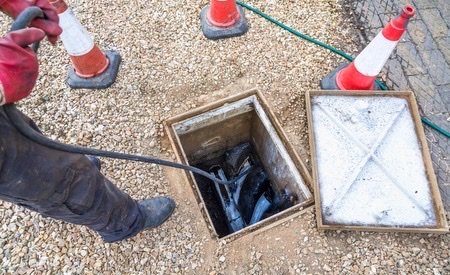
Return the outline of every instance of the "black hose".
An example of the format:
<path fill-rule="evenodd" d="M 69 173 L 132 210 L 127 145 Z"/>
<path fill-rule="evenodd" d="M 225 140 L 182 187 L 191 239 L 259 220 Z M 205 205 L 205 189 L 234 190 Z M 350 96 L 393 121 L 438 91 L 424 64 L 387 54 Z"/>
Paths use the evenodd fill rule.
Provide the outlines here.
<path fill-rule="evenodd" d="M 24 136 L 30 140 L 45 147 L 60 151 L 72 153 L 97 156 L 118 159 L 148 163 L 153 163 L 159 165 L 166 166 L 189 171 L 200 175 L 220 184 L 227 185 L 231 184 L 248 174 L 252 168 L 245 169 L 239 176 L 232 180 L 226 181 L 218 179 L 205 171 L 195 167 L 149 156 L 143 156 L 117 152 L 89 148 L 61 143 L 48 138 L 33 129 L 23 120 L 23 116 L 15 106 L 14 104 L 9 104 L 4 106 L 5 113 L 6 113 L 14 127 Z"/>
<path fill-rule="evenodd" d="M 250 173 L 251 168 L 244 170 L 239 176 L 232 180 L 227 181 L 221 180 L 211 175 L 207 172 L 196 167 L 148 156 L 143 156 L 116 152 L 89 148 L 65 144 L 53 140 L 46 137 L 33 129 L 23 120 L 23 116 L 17 109 L 13 103 L 3 106 L 6 114 L 15 128 L 24 136 L 30 140 L 45 147 L 60 151 L 78 154 L 91 155 L 95 156 L 150 163 L 186 170 L 200 175 L 220 184 L 227 185 L 231 184 Z M 26 28 L 35 18 L 45 18 L 41 8 L 33 6 L 26 9 L 16 18 L 9 31 L 14 31 Z M 39 42 L 32 45 L 32 48 L 36 53 L 39 46 Z"/>
<path fill-rule="evenodd" d="M 18 15 L 14 21 L 11 26 L 10 31 L 15 31 L 26 28 L 34 19 L 39 18 L 44 18 L 44 13 L 39 7 L 33 6 L 27 8 Z M 39 47 L 39 42 L 35 42 L 31 47 L 36 54 Z"/>

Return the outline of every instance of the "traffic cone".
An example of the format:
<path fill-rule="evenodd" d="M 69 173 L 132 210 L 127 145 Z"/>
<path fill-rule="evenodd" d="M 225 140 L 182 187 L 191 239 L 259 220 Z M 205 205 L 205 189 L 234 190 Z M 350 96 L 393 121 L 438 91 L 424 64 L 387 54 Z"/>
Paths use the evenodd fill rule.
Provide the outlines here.
<path fill-rule="evenodd" d="M 213 40 L 238 36 L 245 34 L 248 29 L 247 20 L 246 22 L 244 11 L 242 8 L 237 6 L 235 0 L 211 0 L 210 4 L 203 8 L 200 15 L 202 30 L 204 35 L 209 39 L 213 39 Z"/>
<path fill-rule="evenodd" d="M 398 43 L 405 30 L 410 18 L 414 16 L 415 12 L 414 6 L 406 5 L 402 10 L 400 15 L 389 22 L 355 59 L 349 65 L 342 64 L 329 74 L 325 78 L 321 80 L 321 88 L 325 90 L 377 90 L 381 89 L 376 84 L 375 80 Z"/>
<path fill-rule="evenodd" d="M 63 0 L 50 0 L 49 2 L 55 7 L 58 13 L 60 21 L 60 25 L 63 31 L 60 36 L 64 46 L 70 57 L 73 67 L 69 69 L 67 81 L 68 85 L 72 88 L 102 89 L 111 86 L 114 82 L 117 76 L 121 58 L 119 54 L 115 51 L 110 50 L 103 52 L 95 44 L 92 38 L 85 28 L 81 24 L 73 12 Z"/>

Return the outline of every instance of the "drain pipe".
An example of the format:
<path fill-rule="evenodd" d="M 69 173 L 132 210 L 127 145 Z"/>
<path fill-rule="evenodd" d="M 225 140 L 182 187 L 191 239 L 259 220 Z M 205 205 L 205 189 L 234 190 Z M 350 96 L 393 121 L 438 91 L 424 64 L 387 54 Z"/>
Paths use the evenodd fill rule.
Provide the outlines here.
<path fill-rule="evenodd" d="M 227 185 L 218 186 L 220 185 L 216 182 L 214 182 L 215 188 L 218 194 L 219 198 L 227 218 L 229 227 L 234 232 L 238 231 L 245 227 L 246 225 L 235 203 L 233 198 L 230 193 Z M 223 181 L 228 181 L 222 169 L 217 170 L 217 176 Z M 225 188 L 226 198 L 223 196 L 225 195 L 222 188 Z M 215 172 L 211 172 L 212 175 L 216 176 Z"/>
<path fill-rule="evenodd" d="M 242 187 L 247 177 L 247 175 L 245 175 L 237 180 L 235 183 L 235 189 L 232 195 L 233 198 L 235 203 L 238 204 L 239 204 L 239 200 Z M 251 167 L 250 163 L 247 160 L 240 171 L 245 171 Z"/>
<path fill-rule="evenodd" d="M 266 197 L 265 193 L 261 195 L 256 204 L 249 224 L 251 225 L 256 223 L 260 221 L 265 212 L 270 208 L 272 204 Z"/>

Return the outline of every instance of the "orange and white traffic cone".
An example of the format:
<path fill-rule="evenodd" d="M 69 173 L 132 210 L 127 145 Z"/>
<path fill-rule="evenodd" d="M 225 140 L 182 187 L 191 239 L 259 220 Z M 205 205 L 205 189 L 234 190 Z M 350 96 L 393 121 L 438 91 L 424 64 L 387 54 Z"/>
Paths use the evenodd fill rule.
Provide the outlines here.
<path fill-rule="evenodd" d="M 237 6 L 235 0 L 211 0 L 210 4 L 203 8 L 200 15 L 202 30 L 205 36 L 209 39 L 213 39 L 213 40 L 238 36 L 245 34 L 248 29 L 247 20 L 246 22 L 244 11 L 241 7 Z"/>
<path fill-rule="evenodd" d="M 410 18 L 414 16 L 416 10 L 410 5 L 406 5 L 402 10 L 400 15 L 389 22 L 383 29 L 349 65 L 342 64 L 332 72 L 325 77 L 321 82 L 321 88 L 325 90 L 372 90 L 379 89 L 375 82 L 376 76 L 380 73 L 386 62 L 400 40 L 405 30 Z"/>
<path fill-rule="evenodd" d="M 110 50 L 103 53 L 95 44 L 91 36 L 78 20 L 73 12 L 63 0 L 50 0 L 50 2 L 56 9 L 58 13 L 60 21 L 60 25 L 63 31 L 60 36 L 64 46 L 70 57 L 73 67 L 69 69 L 67 83 L 72 88 L 78 88 L 97 89 L 106 88 L 112 85 L 116 79 L 121 59 L 120 55 L 115 51 Z"/>

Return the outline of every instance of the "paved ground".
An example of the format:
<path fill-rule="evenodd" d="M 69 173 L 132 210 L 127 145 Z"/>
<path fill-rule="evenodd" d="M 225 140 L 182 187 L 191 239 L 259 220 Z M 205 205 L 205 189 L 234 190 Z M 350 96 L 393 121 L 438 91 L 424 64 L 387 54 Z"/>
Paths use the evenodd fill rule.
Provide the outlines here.
<path fill-rule="evenodd" d="M 411 3 L 417 10 L 415 18 L 410 21 L 407 33 L 399 44 L 393 56 L 388 62 L 384 72 L 384 77 L 389 87 L 396 90 L 409 89 L 415 92 L 422 114 L 448 131 L 450 130 L 450 2 L 446 0 L 364 0 L 360 1 L 351 1 L 349 5 L 354 13 L 354 17 L 361 28 L 361 34 L 365 44 L 375 36 L 385 23 L 398 13 L 401 7 L 407 3 Z M 435 172 L 437 176 L 446 209 L 450 210 L 450 140 L 426 127 L 426 133 L 433 160 Z"/>

